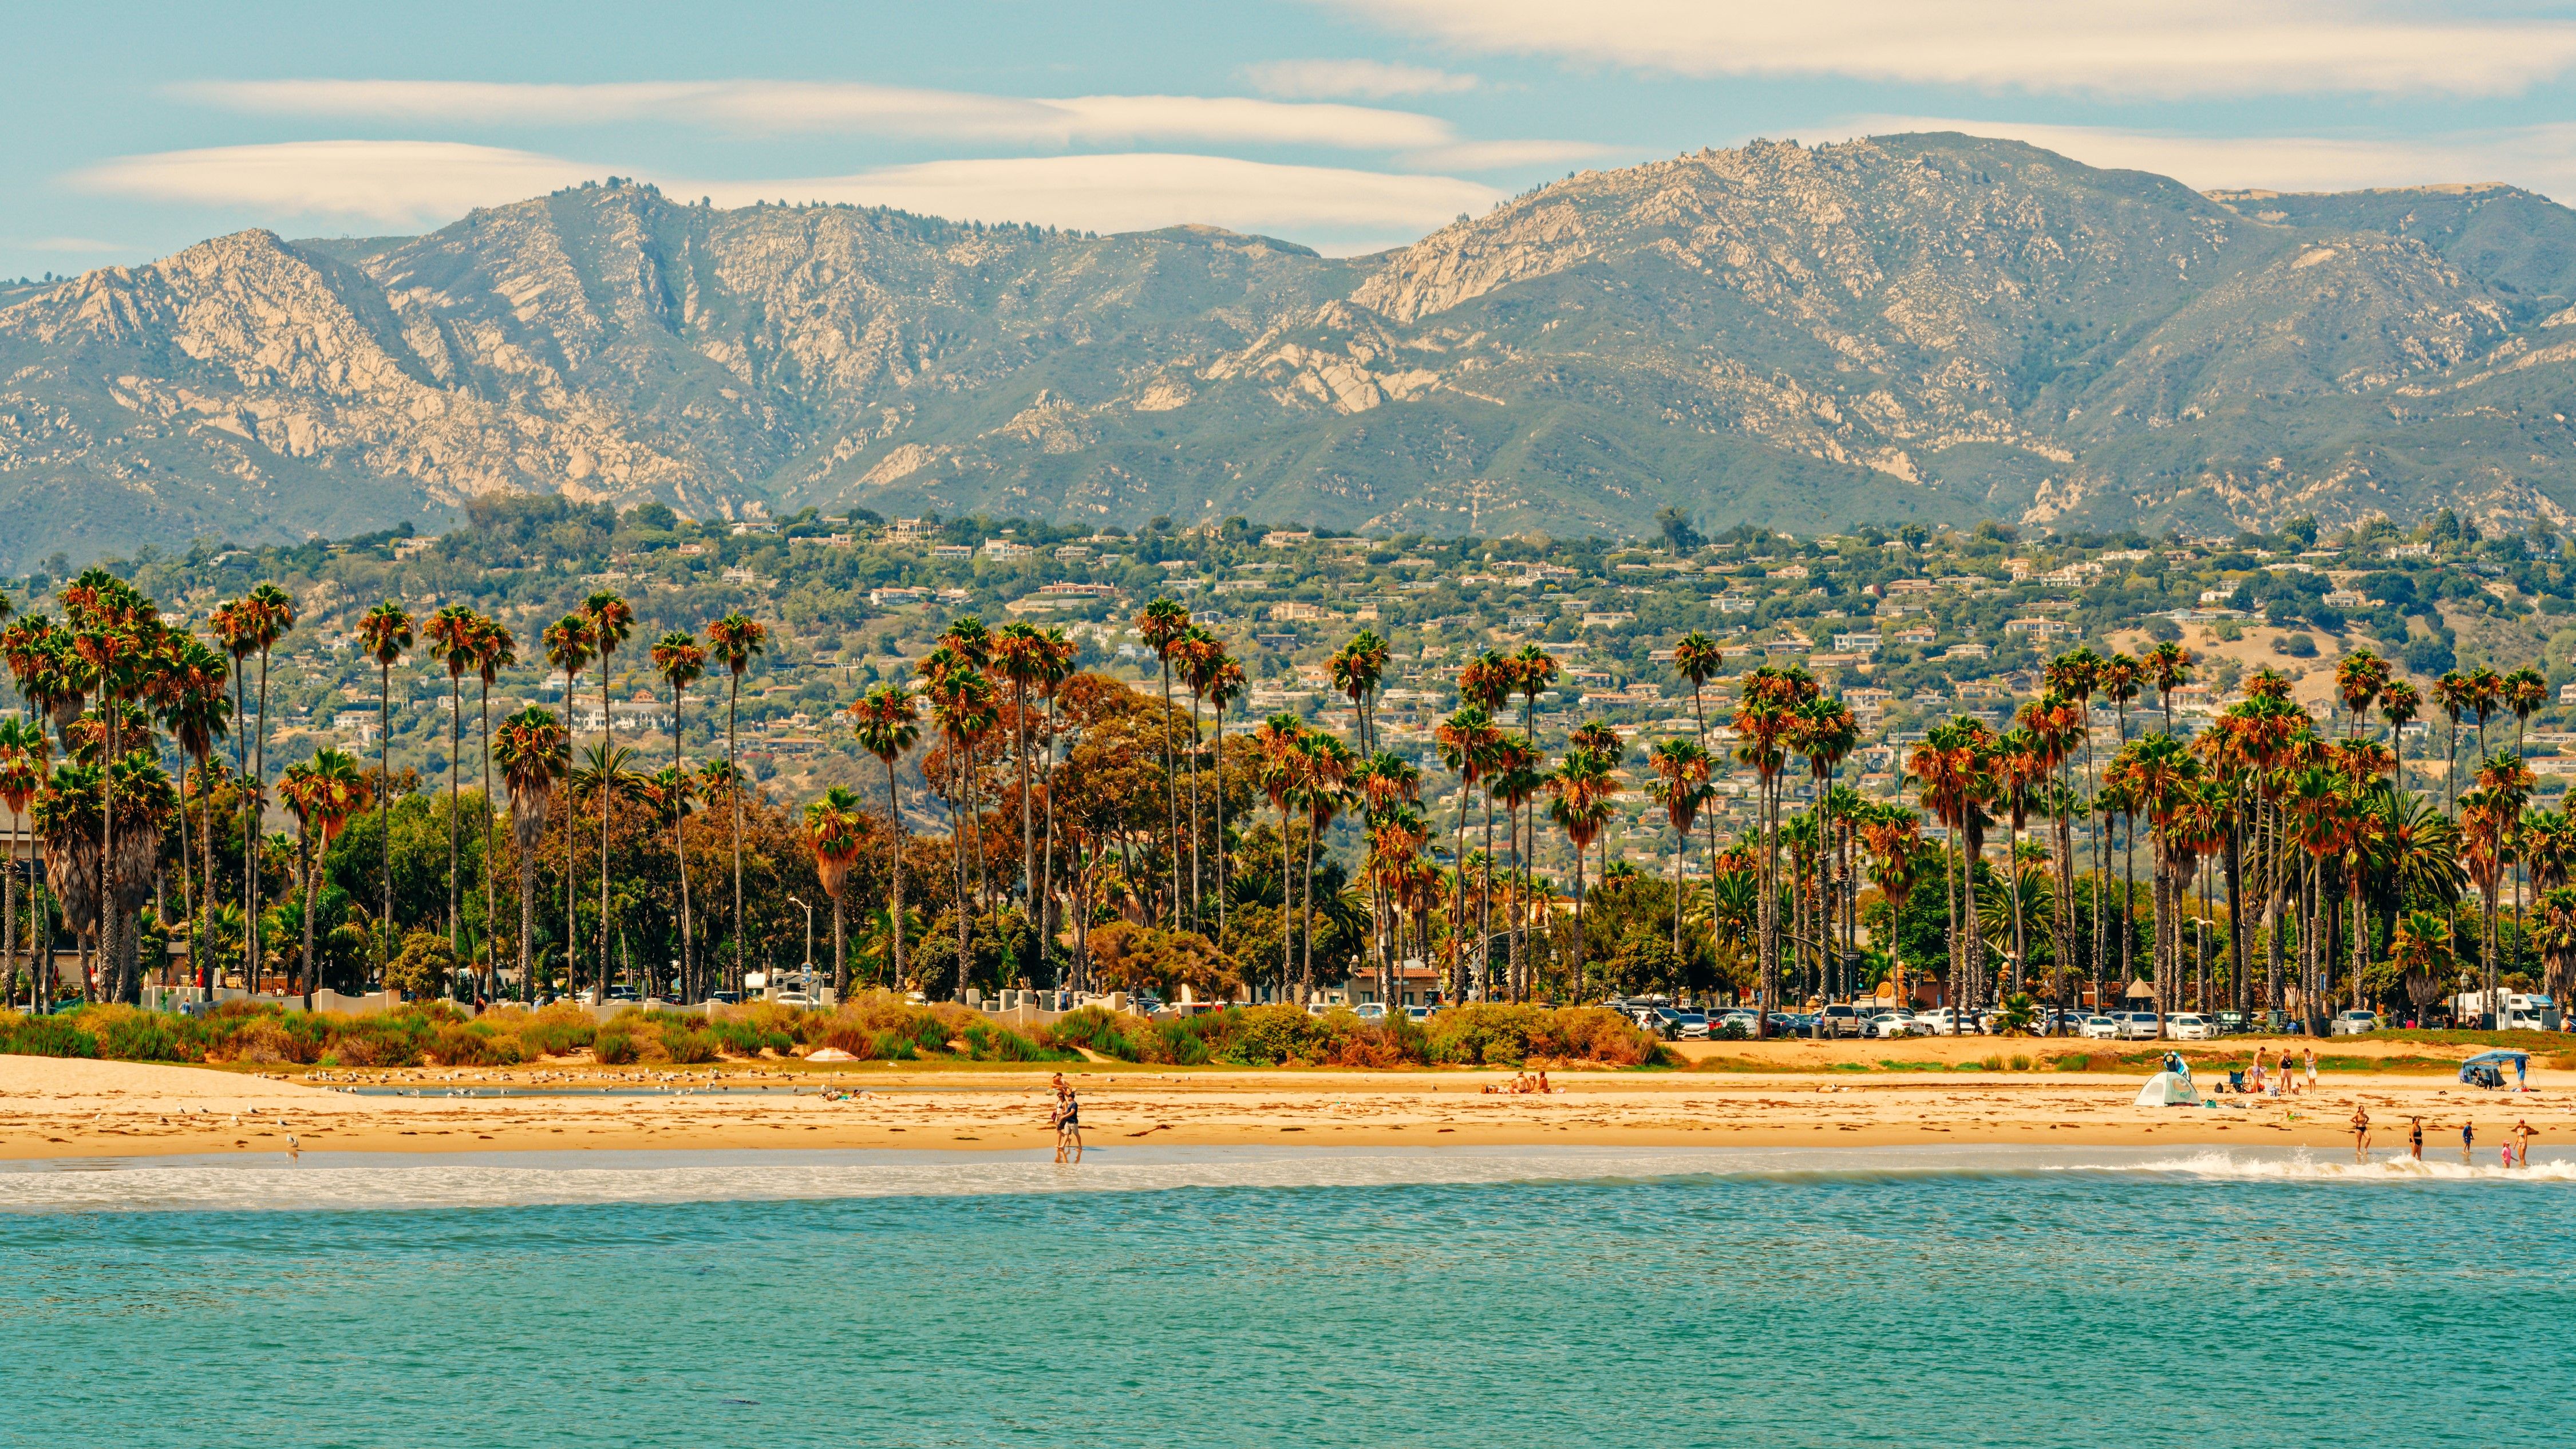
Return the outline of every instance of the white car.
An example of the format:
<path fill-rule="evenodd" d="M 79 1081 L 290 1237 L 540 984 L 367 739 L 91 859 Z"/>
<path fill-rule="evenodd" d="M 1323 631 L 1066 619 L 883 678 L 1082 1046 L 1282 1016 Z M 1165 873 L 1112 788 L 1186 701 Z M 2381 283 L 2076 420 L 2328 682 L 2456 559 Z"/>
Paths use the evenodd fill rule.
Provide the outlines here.
<path fill-rule="evenodd" d="M 1961 1021 L 1959 1013 L 1954 1008 L 1940 1007 L 1918 1014 L 1914 1019 L 1916 1034 L 1933 1035 L 1951 1035 L 1955 1025 L 1958 1030 L 1973 1031 L 1973 1023 Z"/>
<path fill-rule="evenodd" d="M 2216 1026 L 2209 1018 L 2197 1013 L 2177 1013 L 2165 1017 L 2166 1033 L 2171 1039 L 2200 1041 L 2216 1039 Z"/>
<path fill-rule="evenodd" d="M 2376 1030 L 2378 1026 L 2378 1020 L 2375 1014 L 2366 1010 L 2350 1009 L 2337 1014 L 2330 1023 L 2330 1035 L 2356 1035 Z"/>
<path fill-rule="evenodd" d="M 1353 1008 L 1354 1016 L 1363 1021 L 1382 1021 L 1386 1016 L 1387 1010 L 1385 1004 L 1374 1002 L 1365 1002 Z"/>
<path fill-rule="evenodd" d="M 2116 1039 L 2129 1040 L 2151 1040 L 2157 1038 L 2157 1015 L 2151 1012 L 2129 1012 L 2116 1015 L 2117 1028 L 2115 1035 Z"/>
<path fill-rule="evenodd" d="M 1863 1032 L 1865 1036 L 1878 1039 L 1894 1039 L 1919 1034 L 1919 1023 L 1910 1009 L 1900 1008 L 1878 1014 L 1864 1023 Z"/>
<path fill-rule="evenodd" d="M 816 1004 L 809 996 L 800 991 L 782 992 L 771 998 L 772 1004 L 801 1008 L 811 1008 Z"/>
<path fill-rule="evenodd" d="M 2122 1022 L 2108 1015 L 2095 1014 L 2082 1017 L 2080 1035 L 2089 1039 L 2116 1039 L 2120 1034 Z"/>

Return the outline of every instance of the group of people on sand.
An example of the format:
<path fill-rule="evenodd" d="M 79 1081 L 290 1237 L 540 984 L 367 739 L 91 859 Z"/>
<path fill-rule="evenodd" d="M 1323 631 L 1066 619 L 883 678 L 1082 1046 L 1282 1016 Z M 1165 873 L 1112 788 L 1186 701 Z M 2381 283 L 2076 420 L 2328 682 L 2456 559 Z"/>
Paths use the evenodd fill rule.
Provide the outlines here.
<path fill-rule="evenodd" d="M 1490 1083 L 1480 1089 L 1485 1094 L 1498 1094 L 1509 1095 L 1530 1094 L 1547 1095 L 1564 1089 L 1551 1087 L 1544 1069 L 1540 1069 L 1534 1076 L 1526 1072 L 1518 1073 L 1507 1083 Z"/>
<path fill-rule="evenodd" d="M 2314 1091 L 2318 1085 L 2318 1060 L 2314 1047 L 2305 1049 L 2303 1085 L 2301 1064 L 2292 1050 L 2284 1046 L 2276 1064 L 2266 1066 L 2266 1048 L 2258 1046 L 2244 1080 L 2246 1093 L 2276 1096 L 2296 1096 L 2303 1090 Z"/>
<path fill-rule="evenodd" d="M 2531 1140 L 2539 1134 L 2526 1120 L 2518 1119 L 2501 1148 L 2501 1166 L 2508 1169 L 2529 1167 L 2528 1153 Z M 2368 1162 L 2372 1135 L 2371 1121 L 2365 1107 L 2356 1107 L 2351 1124 L 2355 1139 L 2356 1162 Z M 2409 1117 L 2408 1152 L 2411 1161 L 2422 1161 L 2425 1130 L 2423 1118 L 2419 1115 Z M 2473 1163 L 2476 1135 L 2474 1123 L 2465 1119 L 2461 1124 L 2461 1160 L 2464 1165 Z"/>
<path fill-rule="evenodd" d="M 1055 1134 L 1055 1149 L 1054 1162 L 1058 1164 L 1079 1164 L 1083 1150 L 1077 1094 L 1060 1072 L 1053 1076 L 1054 1101 L 1050 1116 L 1050 1124 Z"/>

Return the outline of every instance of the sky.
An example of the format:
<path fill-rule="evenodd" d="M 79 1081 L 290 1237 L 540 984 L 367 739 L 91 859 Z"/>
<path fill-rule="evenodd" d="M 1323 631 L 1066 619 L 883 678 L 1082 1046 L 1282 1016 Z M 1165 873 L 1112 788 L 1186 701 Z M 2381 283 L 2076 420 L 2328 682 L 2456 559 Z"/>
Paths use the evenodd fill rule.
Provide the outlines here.
<path fill-rule="evenodd" d="M 407 234 L 590 178 L 637 177 L 683 199 L 841 201 L 1108 232 L 1195 221 L 1292 239 L 1340 255 L 1398 245 L 1548 179 L 1764 137 L 1813 144 L 1906 130 L 1951 129 L 2024 139 L 2095 165 L 2157 170 L 2194 186 L 2310 190 L 2503 181 L 2576 203 L 2576 0 L 2491 0 L 2475 5 L 2293 0 L 1798 0 L 986 0 L 576 4 L 450 0 L 437 8 L 274 0 L 152 4 L 88 1 L 0 11 L 0 277 L 61 275 L 161 257 L 207 237 L 262 226 L 290 237 Z"/>

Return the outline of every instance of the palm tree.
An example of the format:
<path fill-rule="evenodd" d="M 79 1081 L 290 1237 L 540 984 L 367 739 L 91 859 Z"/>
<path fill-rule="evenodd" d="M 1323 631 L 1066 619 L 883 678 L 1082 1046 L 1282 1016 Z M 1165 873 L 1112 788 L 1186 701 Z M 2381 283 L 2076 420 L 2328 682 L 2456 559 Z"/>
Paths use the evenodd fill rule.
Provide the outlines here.
<path fill-rule="evenodd" d="M 1674 901 L 1672 944 L 1676 957 L 1680 958 L 1684 867 L 1690 832 L 1700 807 L 1710 796 L 1711 761 L 1706 750 L 1691 740 L 1663 740 L 1648 748 L 1648 765 L 1655 778 L 1650 797 L 1664 810 L 1675 833 L 1676 847 L 1673 873 Z"/>
<path fill-rule="evenodd" d="M 1138 638 L 1157 655 L 1161 667 L 1163 712 L 1158 728 L 1167 798 L 1167 843 L 1171 854 L 1170 879 L 1175 911 L 1179 897 L 1178 795 L 1173 775 L 1171 731 L 1171 649 L 1186 634 L 1191 622 L 1187 609 L 1166 596 L 1158 596 L 1146 605 L 1134 624 Z"/>
<path fill-rule="evenodd" d="M 2445 809 L 2455 820 L 2457 815 L 2457 746 L 2461 716 L 2474 705 L 2475 693 L 2469 674 L 2456 669 L 2443 673 L 2435 682 L 2432 692 L 2434 700 L 2444 712 L 2448 722 L 2445 775 L 2447 804 Z"/>
<path fill-rule="evenodd" d="M 607 590 L 589 594 L 581 610 L 591 621 L 602 692 L 602 743 L 614 751 L 611 655 L 630 634 L 635 617 L 631 606 L 620 596 Z M 604 985 L 609 976 L 609 944 L 611 937 L 609 889 L 609 820 L 616 800 L 624 791 L 612 789 L 599 795 L 600 978 Z"/>
<path fill-rule="evenodd" d="M 594 798 L 603 816 L 612 811 L 617 800 L 641 798 L 647 777 L 635 767 L 636 750 L 616 745 L 605 735 L 583 751 L 569 779 L 573 791 L 568 804 L 586 793 Z M 606 1002 L 611 973 L 610 941 L 612 937 L 609 899 L 603 869 L 600 911 L 598 1001 Z M 567 849 L 567 873 L 571 872 L 571 854 Z"/>
<path fill-rule="evenodd" d="M 1214 712 L 1215 829 L 1212 843 L 1215 855 L 1215 884 L 1218 906 L 1218 934 L 1221 939 L 1226 929 L 1228 901 L 1225 853 L 1225 785 L 1223 772 L 1224 716 L 1227 706 L 1248 692 L 1248 681 L 1241 664 L 1220 651 L 1216 654 L 1209 678 L 1208 693 Z"/>
<path fill-rule="evenodd" d="M 252 737 L 247 802 L 250 818 L 244 833 L 245 908 L 245 981 L 256 993 L 262 952 L 258 924 L 263 905 L 261 875 L 257 860 L 262 833 L 262 812 L 266 795 L 264 749 L 270 656 L 276 644 L 292 629 L 296 616 L 294 599 L 274 583 L 263 582 L 237 603 L 243 642 L 260 657 L 257 711 Z M 245 652 L 227 640 L 237 659 Z"/>
<path fill-rule="evenodd" d="M 1460 783 L 1459 804 L 1453 827 L 1452 865 L 1459 873 L 1460 890 L 1453 895 L 1450 946 L 1452 958 L 1452 1004 L 1465 1000 L 1466 969 L 1462 946 L 1466 935 L 1464 828 L 1468 803 L 1493 761 L 1495 748 L 1501 736 L 1485 708 L 1470 703 L 1454 713 L 1434 731 L 1434 741 L 1444 766 L 1457 775 Z"/>
<path fill-rule="evenodd" d="M 309 760 L 288 766 L 281 780 L 280 795 L 300 821 L 299 852 L 303 885 L 300 987 L 305 1009 L 310 1012 L 316 983 L 315 927 L 320 869 L 323 853 L 351 817 L 364 809 L 371 791 L 356 760 L 341 750 L 325 747 Z"/>
<path fill-rule="evenodd" d="M 1189 909 L 1194 928 L 1204 929 L 1201 860 L 1202 827 L 1200 819 L 1199 710 L 1205 702 L 1219 666 L 1225 657 L 1221 642 L 1194 622 L 1169 650 L 1177 662 L 1176 670 L 1191 698 L 1191 741 L 1188 753 L 1190 812 L 1190 880 Z"/>
<path fill-rule="evenodd" d="M 1370 705 L 1383 681 L 1385 668 L 1391 656 L 1391 646 L 1371 629 L 1363 628 L 1329 658 L 1328 669 L 1333 687 L 1352 703 L 1359 746 L 1363 753 L 1374 753 L 1376 749 Z"/>
<path fill-rule="evenodd" d="M 1725 657 L 1716 643 L 1703 633 L 1695 630 L 1686 634 L 1676 643 L 1673 661 L 1675 671 L 1690 684 L 1699 745 L 1705 752 L 1707 745 L 1707 729 L 1702 695 L 1706 683 L 1720 672 Z"/>
<path fill-rule="evenodd" d="M 482 634 L 480 617 L 467 605 L 452 603 L 436 611 L 424 627 L 432 657 L 445 663 L 451 686 L 451 735 L 448 780 L 450 791 L 448 831 L 450 856 L 447 878 L 447 928 L 451 949 L 462 957 L 460 871 L 461 682 L 466 671 L 474 666 Z"/>
<path fill-rule="evenodd" d="M 30 799 L 43 782 L 46 742 L 42 727 L 32 720 L 0 719 L 0 801 L 11 813 L 11 846 L 4 873 L 0 873 L 0 912 L 5 915 L 5 925 L 0 925 L 0 968 L 14 965 L 18 948 L 16 883 L 18 876 L 16 844 Z M 44 1009 L 40 998 L 30 1002 L 37 1011 Z M 30 951 L 30 972 L 35 975 L 35 959 Z M 202 971 L 202 957 L 195 961 Z"/>
<path fill-rule="evenodd" d="M 2388 684 L 2391 672 L 2388 663 L 2364 647 L 2345 655 L 2338 663 L 2335 674 L 2337 691 L 2348 715 L 2348 735 L 2357 739 L 2365 726 L 2370 707 Z"/>
<path fill-rule="evenodd" d="M 222 652 L 191 637 L 182 637 L 158 684 L 161 721 L 185 755 L 194 761 L 199 779 L 205 778 L 215 739 L 228 730 L 223 693 L 229 663 Z M 189 847 L 186 796 L 187 773 L 181 773 L 182 878 L 190 932 L 190 959 L 200 990 L 212 992 L 198 923 L 201 886 L 212 885 L 212 830 L 206 828 L 202 874 Z M 8 737 L 0 733 L 0 750 L 7 749 Z M 42 733 L 32 731 L 40 744 Z"/>
<path fill-rule="evenodd" d="M 909 832 L 902 819 L 896 786 L 895 762 L 914 747 L 920 736 L 919 713 L 914 693 L 900 683 L 886 683 L 875 686 L 852 710 L 855 736 L 862 749 L 878 758 L 885 769 L 889 823 L 891 828 L 891 899 L 892 967 L 894 983 L 900 987 L 906 980 L 903 964 L 903 925 L 902 858 Z"/>
<path fill-rule="evenodd" d="M 2404 788 L 2403 732 L 2407 724 L 2417 716 L 2422 704 L 2422 695 L 2412 683 L 2402 679 L 2394 679 L 2385 685 L 2380 694 L 2380 709 L 2390 723 L 2392 744 L 2396 752 L 2398 765 L 2397 782 L 2399 790 Z"/>
<path fill-rule="evenodd" d="M 673 768 L 685 787 L 686 767 L 683 752 L 682 718 L 686 689 L 703 676 L 708 653 L 687 630 L 666 632 L 650 651 L 651 663 L 671 690 L 673 702 L 672 724 Z M 696 1000 L 699 986 L 694 948 L 689 876 L 682 825 L 685 809 L 666 810 L 671 820 L 675 867 L 680 889 L 679 913 L 682 942 L 680 968 L 683 997 Z"/>
<path fill-rule="evenodd" d="M 1012 693 L 1015 761 L 1022 830 L 1023 890 L 1033 917 L 1037 915 L 1037 856 L 1030 759 L 1029 700 L 1032 685 L 1043 685 L 1053 665 L 1053 653 L 1045 637 L 1035 626 L 1017 620 L 998 631 L 992 650 L 994 672 L 1010 685 Z"/>
<path fill-rule="evenodd" d="M 2193 655 L 2178 642 L 2167 640 L 2156 643 L 2140 661 L 2143 674 L 2157 689 L 2168 735 L 2172 734 L 2172 693 L 2189 680 Z"/>
<path fill-rule="evenodd" d="M 576 699 L 578 673 L 590 663 L 596 652 L 592 622 L 585 613 L 567 614 L 543 632 L 542 641 L 547 663 L 565 674 L 565 718 L 570 720 Z M 578 933 L 576 910 L 577 885 L 574 796 L 568 796 L 564 829 L 565 869 L 564 877 L 565 911 L 564 955 L 567 986 L 578 990 Z M 604 976 L 600 984 L 603 1000 L 606 986 Z"/>
<path fill-rule="evenodd" d="M 733 885 L 734 978 L 737 990 L 743 965 L 745 922 L 742 877 L 742 827 L 737 725 L 740 683 L 752 660 L 764 651 L 767 627 L 737 611 L 710 623 L 706 628 L 710 653 L 729 673 L 726 773 L 731 795 L 731 842 Z"/>
<path fill-rule="evenodd" d="M 494 617 L 478 617 L 475 657 L 480 688 L 483 848 L 483 874 L 486 886 L 485 947 L 486 991 L 496 998 L 499 991 L 497 954 L 494 944 L 498 937 L 497 887 L 494 875 L 495 854 L 493 836 L 496 803 L 492 788 L 493 742 L 490 708 L 491 690 L 501 671 L 518 663 L 514 635 Z"/>
<path fill-rule="evenodd" d="M 951 759 L 942 791 L 949 806 L 953 855 L 957 861 L 956 886 L 956 922 L 958 949 L 955 986 L 957 1000 L 964 1000 L 971 958 L 970 911 L 967 896 L 960 812 L 976 813 L 973 753 L 977 744 L 996 722 L 998 714 L 989 678 L 954 654 L 934 668 L 925 660 L 932 719 L 945 740 Z M 953 651 L 934 651 L 933 661 Z"/>
<path fill-rule="evenodd" d="M 387 599 L 370 609 L 360 622 L 358 632 L 364 649 L 380 668 L 379 770 L 375 793 L 379 814 L 381 892 L 378 925 L 383 935 L 379 966 L 390 964 L 394 948 L 390 860 L 391 842 L 389 823 L 390 670 L 414 642 L 412 616 L 395 602 Z"/>
<path fill-rule="evenodd" d="M 859 798 L 846 787 L 834 785 L 819 800 L 809 803 L 805 815 L 807 840 L 823 890 L 831 902 L 833 937 L 834 988 L 836 999 L 846 999 L 849 987 L 845 940 L 843 897 L 850 870 L 858 858 L 864 842 L 864 824 L 858 813 Z"/>
<path fill-rule="evenodd" d="M 518 958 L 524 999 L 532 1003 L 536 992 L 532 951 L 537 854 L 543 839 L 554 782 L 567 772 L 569 733 L 554 715 L 533 704 L 504 722 L 494 741 L 493 758 L 501 767 L 511 797 L 515 851 L 519 875 L 520 915 Z"/>
<path fill-rule="evenodd" d="M 1569 753 L 1549 778 L 1550 818 L 1563 830 L 1575 851 L 1575 987 L 1578 994 L 1584 989 L 1587 966 L 1586 935 L 1586 885 L 1583 868 L 1585 853 L 1606 826 L 1619 785 L 1618 776 L 1607 760 L 1590 750 L 1577 749 Z M 1676 917 L 1680 914 L 1679 901 L 1675 902 Z"/>

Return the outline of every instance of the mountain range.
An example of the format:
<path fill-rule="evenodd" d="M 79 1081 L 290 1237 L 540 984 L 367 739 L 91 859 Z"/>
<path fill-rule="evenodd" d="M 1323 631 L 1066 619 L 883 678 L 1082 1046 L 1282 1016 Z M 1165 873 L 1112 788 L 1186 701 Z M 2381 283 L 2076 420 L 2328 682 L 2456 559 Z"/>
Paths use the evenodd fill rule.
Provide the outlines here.
<path fill-rule="evenodd" d="M 1749 520 L 1794 532 L 1909 521 L 2194 531 L 2452 509 L 2516 526 L 2576 510 L 2576 211 L 2501 184 L 2331 194 L 2201 193 L 2159 175 L 2092 168 L 2027 144 L 1918 133 L 1818 147 L 1768 142 L 1567 177 L 1389 253 L 1332 259 L 1287 242 L 1196 227 L 1106 237 L 819 204 L 716 210 L 615 180 L 486 210 L 424 236 L 289 241 L 262 230 L 215 238 L 154 263 L 0 291 L 0 568 L 199 538 L 294 539 L 445 517 L 473 494 L 524 489 L 715 516 L 803 509 L 1002 514 L 1132 526 L 1156 515 L 1443 533 L 1641 534 L 1669 506 L 1714 529 Z"/>

